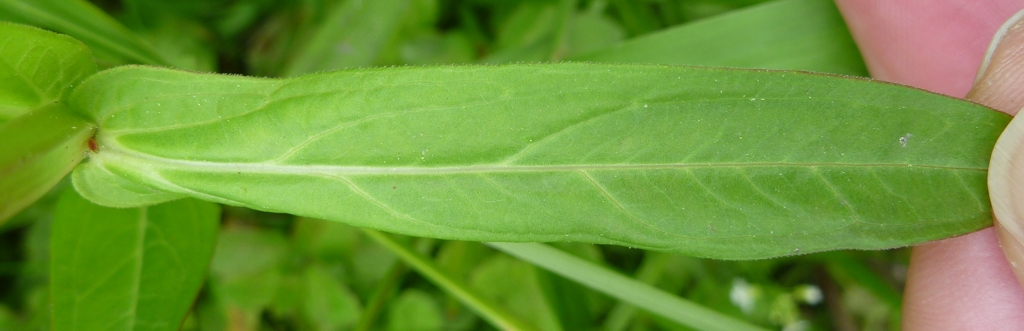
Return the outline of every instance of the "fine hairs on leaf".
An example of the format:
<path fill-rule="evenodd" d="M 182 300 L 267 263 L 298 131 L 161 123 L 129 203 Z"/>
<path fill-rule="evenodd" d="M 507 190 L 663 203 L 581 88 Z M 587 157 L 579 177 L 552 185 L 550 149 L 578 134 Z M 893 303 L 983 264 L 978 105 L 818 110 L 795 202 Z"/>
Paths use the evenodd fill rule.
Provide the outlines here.
<path fill-rule="evenodd" d="M 97 151 L 73 173 L 75 188 L 95 203 L 120 207 L 143 205 L 187 196 L 255 209 L 314 217 L 403 234 L 450 239 L 490 241 L 576 241 L 620 245 L 722 259 L 756 259 L 844 248 L 873 249 L 896 247 L 972 232 L 992 223 L 984 185 L 989 151 L 1010 117 L 976 104 L 901 86 L 856 79 L 792 72 L 644 65 L 564 64 L 359 69 L 279 79 L 200 74 L 148 67 L 121 67 L 95 75 L 73 91 L 70 106 L 100 125 Z"/>

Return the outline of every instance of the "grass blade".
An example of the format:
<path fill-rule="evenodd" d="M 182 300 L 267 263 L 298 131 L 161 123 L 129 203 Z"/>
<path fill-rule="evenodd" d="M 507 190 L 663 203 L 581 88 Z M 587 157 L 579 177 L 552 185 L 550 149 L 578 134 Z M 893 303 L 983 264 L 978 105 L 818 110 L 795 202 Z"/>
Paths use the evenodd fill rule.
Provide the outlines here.
<path fill-rule="evenodd" d="M 764 330 L 764 329 L 663 292 L 651 286 L 591 263 L 567 253 L 542 244 L 532 243 L 488 243 L 490 246 L 535 265 L 631 304 L 681 324 L 700 330 Z"/>
<path fill-rule="evenodd" d="M 8 20 L 42 27 L 67 34 L 87 44 L 97 55 L 113 63 L 136 63 L 169 66 L 176 66 L 161 56 L 159 52 L 120 23 L 92 4 L 83 0 L 0 0 L 0 19 Z"/>
<path fill-rule="evenodd" d="M 449 276 L 438 268 L 434 262 L 415 252 L 410 248 L 394 240 L 385 234 L 374 230 L 364 229 L 365 234 L 390 250 L 397 255 L 412 268 L 439 287 L 458 299 L 498 329 L 507 330 L 533 330 L 534 328 L 525 323 L 484 297 L 478 294 L 460 281 Z"/>

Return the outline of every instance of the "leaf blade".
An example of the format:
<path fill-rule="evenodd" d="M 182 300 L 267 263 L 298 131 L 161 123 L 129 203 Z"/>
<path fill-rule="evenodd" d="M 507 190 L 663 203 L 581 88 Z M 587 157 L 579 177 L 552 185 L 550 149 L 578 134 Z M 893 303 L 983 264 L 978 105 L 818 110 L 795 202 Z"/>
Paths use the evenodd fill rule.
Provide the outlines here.
<path fill-rule="evenodd" d="M 52 238 L 52 269 L 53 327 L 57 330 L 88 330 L 112 328 L 122 330 L 178 330 L 203 281 L 208 262 L 212 254 L 218 226 L 219 213 L 217 205 L 190 199 L 155 206 L 127 209 L 116 209 L 98 206 L 87 201 L 72 190 L 67 190 L 63 196 L 56 212 Z"/>
<path fill-rule="evenodd" d="M 0 19 L 9 20 L 44 27 L 70 35 L 88 44 L 100 57 L 115 63 L 125 62 L 173 66 L 177 65 L 161 56 L 154 48 L 107 14 L 87 1 L 77 0 L 37 0 L 33 1 L 17 0 L 0 0 Z"/>
<path fill-rule="evenodd" d="M 99 180 L 84 184 L 77 178 L 105 170 L 107 178 L 134 181 L 154 190 L 265 210 L 291 213 L 406 234 L 465 240 L 538 241 L 579 241 L 617 244 L 725 259 L 761 258 L 843 248 L 888 248 L 970 232 L 991 223 L 983 189 L 989 150 L 1008 118 L 987 108 L 918 90 L 854 79 L 785 72 L 637 65 L 557 64 L 508 66 L 375 69 L 344 71 L 285 80 L 271 80 L 190 74 L 151 68 L 120 69 L 98 76 L 76 91 L 75 106 L 101 123 L 100 150 L 76 175 L 76 187 L 105 185 Z M 105 92 L 112 82 L 141 82 Z"/>
<path fill-rule="evenodd" d="M 573 57 L 572 60 L 582 61 L 702 65 L 818 71 L 849 75 L 866 76 L 867 71 L 859 52 L 835 4 L 829 1 L 807 0 L 782 0 L 758 5 L 631 39 L 613 47 Z"/>
<path fill-rule="evenodd" d="M 398 31 L 404 14 L 410 6 L 410 1 L 404 0 L 370 1 L 356 0 L 338 4 L 313 35 L 312 40 L 305 44 L 283 70 L 282 76 L 295 76 L 320 71 L 373 65 L 387 43 Z"/>
<path fill-rule="evenodd" d="M 5 221 L 41 197 L 55 185 L 83 159 L 88 148 L 87 142 L 95 131 L 95 126 L 75 115 L 64 105 L 54 104 L 32 111 L 0 126 L 0 140 L 11 145 L 0 150 L 0 222 Z"/>
<path fill-rule="evenodd" d="M 369 229 L 363 229 L 366 235 L 398 256 L 413 269 L 439 287 L 465 304 L 494 326 L 502 329 L 515 330 L 535 330 L 533 326 L 511 314 L 502 307 L 497 305 L 469 287 L 462 281 L 450 276 L 429 259 L 393 239 L 386 234 Z"/>
<path fill-rule="evenodd" d="M 90 52 L 81 42 L 69 37 L 53 33 L 32 27 L 0 21 L 0 59 L 0 124 L 38 108 L 64 100 L 70 93 L 73 87 L 97 71 Z"/>
<path fill-rule="evenodd" d="M 543 244 L 533 243 L 487 243 L 492 247 L 530 263 L 626 302 L 630 303 L 680 324 L 702 330 L 764 330 L 762 328 L 712 310 L 662 291 L 652 286 L 614 272 L 572 255 Z"/>

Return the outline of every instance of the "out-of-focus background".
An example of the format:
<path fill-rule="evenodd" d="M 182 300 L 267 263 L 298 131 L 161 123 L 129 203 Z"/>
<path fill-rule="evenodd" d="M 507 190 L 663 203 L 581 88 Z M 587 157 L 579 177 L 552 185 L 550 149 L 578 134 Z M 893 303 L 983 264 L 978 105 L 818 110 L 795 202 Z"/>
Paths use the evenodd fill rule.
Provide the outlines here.
<path fill-rule="evenodd" d="M 0 19 L 36 25 L 76 37 L 91 47 L 101 68 L 141 62 L 197 71 L 280 77 L 355 67 L 573 61 L 699 65 L 805 70 L 866 76 L 863 62 L 834 4 L 828 0 L 111 0 L 93 0 L 97 12 L 82 11 L 56 0 L 3 0 L 35 4 L 65 20 L 43 21 L 15 12 L 0 12 Z M 494 328 L 456 300 L 402 263 L 390 250 L 365 237 L 359 230 L 342 224 L 225 206 L 222 227 L 207 281 L 182 329 L 187 330 L 490 330 Z M 909 251 L 841 251 L 758 261 L 716 261 L 610 246 L 556 242 L 554 246 L 710 308 L 775 330 L 898 330 L 902 290 Z M 654 316 L 479 243 L 415 238 L 400 238 L 435 260 L 444 270 L 543 330 L 687 330 L 675 323 Z M 56 194 L 51 194 L 0 227 L 0 330 L 48 330 L 49 231 Z M 54 192 L 69 187 L 65 181 Z M 89 31 L 106 31 L 100 37 Z"/>

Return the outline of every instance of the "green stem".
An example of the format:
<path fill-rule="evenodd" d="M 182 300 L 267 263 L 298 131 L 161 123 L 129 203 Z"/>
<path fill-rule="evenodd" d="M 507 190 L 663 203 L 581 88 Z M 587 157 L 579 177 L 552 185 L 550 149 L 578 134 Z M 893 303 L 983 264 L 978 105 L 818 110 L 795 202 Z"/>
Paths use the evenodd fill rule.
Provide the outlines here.
<path fill-rule="evenodd" d="M 668 259 L 666 254 L 649 251 L 645 254 L 640 266 L 634 276 L 636 280 L 653 286 L 655 282 L 659 279 L 667 264 Z M 613 308 L 608 315 L 603 324 L 601 329 L 605 331 L 621 331 L 626 329 L 630 321 L 632 321 L 637 311 L 637 307 L 631 304 L 623 302 L 619 302 Z"/>
<path fill-rule="evenodd" d="M 420 274 L 462 302 L 495 327 L 502 330 L 536 330 L 534 327 L 520 320 L 500 306 L 494 303 L 471 289 L 460 281 L 446 274 L 430 260 L 402 244 L 394 240 L 386 234 L 370 229 L 363 229 L 367 236 L 373 239 L 390 250 Z"/>
<path fill-rule="evenodd" d="M 401 261 L 395 261 L 384 278 L 377 286 L 369 299 L 366 307 L 363 311 L 357 324 L 353 331 L 370 331 L 384 307 L 401 284 L 401 282 L 408 271 L 408 266 Z M 428 254 L 436 244 L 437 240 L 430 238 L 418 238 L 415 243 L 416 251 L 422 254 Z"/>
<path fill-rule="evenodd" d="M 370 331 L 388 300 L 390 299 L 404 277 L 408 270 L 408 266 L 400 261 L 396 261 L 392 266 L 385 277 L 374 291 L 360 317 L 354 331 Z"/>
<path fill-rule="evenodd" d="M 535 243 L 486 243 L 490 246 L 542 268 L 576 281 L 584 285 L 678 323 L 700 330 L 766 330 L 760 327 L 672 295 L 646 284 L 546 245 Z"/>

